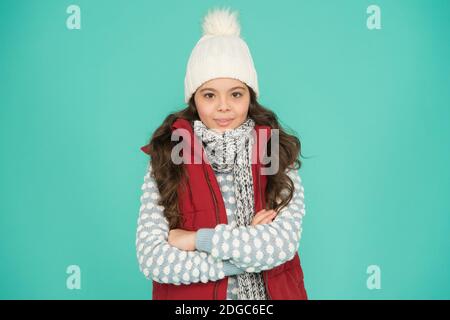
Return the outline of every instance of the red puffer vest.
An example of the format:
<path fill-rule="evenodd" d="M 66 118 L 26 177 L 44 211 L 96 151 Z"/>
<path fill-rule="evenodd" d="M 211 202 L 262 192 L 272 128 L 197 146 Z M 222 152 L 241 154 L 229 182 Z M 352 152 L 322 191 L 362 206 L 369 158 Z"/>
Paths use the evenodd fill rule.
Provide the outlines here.
<path fill-rule="evenodd" d="M 188 188 L 183 190 L 181 182 L 178 191 L 178 197 L 180 212 L 183 218 L 182 229 L 195 231 L 201 228 L 213 228 L 218 224 L 228 224 L 224 202 L 213 170 L 210 164 L 203 161 L 206 157 L 201 143 L 194 134 L 191 124 L 186 119 L 178 119 L 172 124 L 172 129 L 185 129 L 187 142 L 192 152 L 189 164 L 183 162 L 188 178 L 184 182 Z M 306 300 L 307 296 L 303 279 L 303 274 L 298 253 L 296 253 L 293 259 L 282 264 L 270 270 L 262 271 L 268 298 L 276 300 Z M 153 300 L 226 300 L 228 276 L 220 280 L 179 285 L 171 284 L 164 284 L 153 281 Z M 260 134 L 265 136 L 265 142 L 270 136 L 270 127 L 266 126 L 255 125 L 256 139 L 253 149 L 253 159 L 258 159 L 252 163 L 252 173 L 254 185 L 255 213 L 265 208 L 264 202 L 267 179 L 266 175 L 261 175 L 261 169 L 260 156 L 259 143 Z M 194 163 L 194 151 L 198 155 L 199 149 L 202 154 L 201 163 Z M 149 145 L 141 147 L 142 152 L 149 154 Z M 181 152 L 182 157 L 186 156 Z M 194 149 L 193 144 L 197 144 Z"/>

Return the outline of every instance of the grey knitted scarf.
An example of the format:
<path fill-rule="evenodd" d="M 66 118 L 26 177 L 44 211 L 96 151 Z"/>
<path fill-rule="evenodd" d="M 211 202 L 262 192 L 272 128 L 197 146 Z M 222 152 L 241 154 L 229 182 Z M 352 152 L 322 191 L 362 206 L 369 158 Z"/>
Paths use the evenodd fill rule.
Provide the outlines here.
<path fill-rule="evenodd" d="M 237 128 L 220 133 L 206 127 L 202 121 L 195 120 L 193 125 L 194 133 L 201 140 L 209 162 L 215 172 L 231 172 L 234 177 L 234 189 L 237 207 L 236 216 L 236 222 L 237 226 L 249 226 L 254 215 L 254 201 L 253 180 L 251 170 L 251 163 L 252 147 L 254 139 L 251 133 L 255 123 L 250 117 L 246 121 Z M 246 272 L 237 275 L 238 285 L 238 300 L 267 300 L 264 283 L 261 273 L 251 273 Z"/>

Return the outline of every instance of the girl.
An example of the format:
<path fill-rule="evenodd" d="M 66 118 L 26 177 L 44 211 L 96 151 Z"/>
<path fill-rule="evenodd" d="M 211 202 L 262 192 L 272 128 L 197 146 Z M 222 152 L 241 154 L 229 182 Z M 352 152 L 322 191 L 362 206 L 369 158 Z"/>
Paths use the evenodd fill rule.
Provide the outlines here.
<path fill-rule="evenodd" d="M 287 134 L 279 124 L 276 115 L 256 102 L 259 94 L 256 72 L 248 46 L 241 37 L 236 13 L 225 9 L 216 9 L 206 15 L 203 22 L 203 37 L 198 41 L 189 58 L 185 80 L 185 109 L 169 115 L 151 137 L 149 144 L 140 149 L 151 156 L 142 188 L 141 205 L 136 236 L 137 256 L 141 272 L 149 279 L 153 280 L 153 299 L 237 299 L 241 300 L 292 299 L 307 299 L 299 257 L 297 252 L 301 233 L 301 224 L 305 211 L 303 188 L 298 171 L 302 163 L 297 159 L 300 153 L 301 145 L 297 137 Z M 276 145 L 277 152 L 271 152 L 270 164 L 279 169 L 269 174 L 263 174 L 268 165 L 260 155 L 264 155 Z M 181 131 L 183 146 L 180 163 L 177 138 Z M 199 163 L 192 159 L 192 155 L 201 157 Z"/>

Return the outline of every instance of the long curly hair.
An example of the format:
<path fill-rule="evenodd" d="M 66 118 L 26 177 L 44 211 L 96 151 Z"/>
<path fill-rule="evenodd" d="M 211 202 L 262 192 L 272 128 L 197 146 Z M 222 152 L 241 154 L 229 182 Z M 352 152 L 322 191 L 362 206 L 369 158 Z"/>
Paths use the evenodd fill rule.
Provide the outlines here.
<path fill-rule="evenodd" d="M 181 223 L 181 216 L 179 211 L 177 190 L 179 185 L 184 181 L 185 172 L 183 164 L 174 164 L 171 160 L 171 150 L 178 142 L 171 140 L 172 131 L 171 126 L 179 117 L 190 121 L 199 119 L 194 99 L 195 92 L 191 97 L 186 108 L 168 115 L 154 132 L 150 139 L 148 148 L 150 157 L 152 176 L 156 182 L 160 195 L 159 205 L 164 207 L 164 215 L 169 222 L 169 229 L 179 228 Z M 285 172 L 288 167 L 298 170 L 302 164 L 299 158 L 301 154 L 301 141 L 293 134 L 289 134 L 281 126 L 275 113 L 259 104 L 254 91 L 251 87 L 247 86 L 250 93 L 250 100 L 248 116 L 254 120 L 256 125 L 266 125 L 279 131 L 279 168 L 276 174 L 267 175 L 267 183 L 265 195 L 265 208 L 279 210 L 288 205 L 293 196 L 294 186 L 293 182 Z M 271 139 L 268 139 L 266 150 L 270 150 Z M 273 157 L 278 155 L 269 155 Z"/>

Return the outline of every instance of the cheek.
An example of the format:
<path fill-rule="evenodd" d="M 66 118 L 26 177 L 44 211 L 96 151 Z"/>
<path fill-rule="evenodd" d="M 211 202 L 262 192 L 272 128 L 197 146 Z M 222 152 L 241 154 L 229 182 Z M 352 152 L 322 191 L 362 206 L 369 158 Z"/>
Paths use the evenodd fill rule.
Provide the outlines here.
<path fill-rule="evenodd" d="M 250 100 L 249 99 L 245 99 L 235 108 L 236 112 L 241 118 L 245 118 L 246 117 L 248 113 Z"/>
<path fill-rule="evenodd" d="M 209 120 L 213 118 L 212 110 L 214 110 L 211 107 L 207 106 L 204 105 L 200 103 L 201 104 L 197 104 L 197 110 L 200 120 L 205 123 L 209 122 Z"/>

